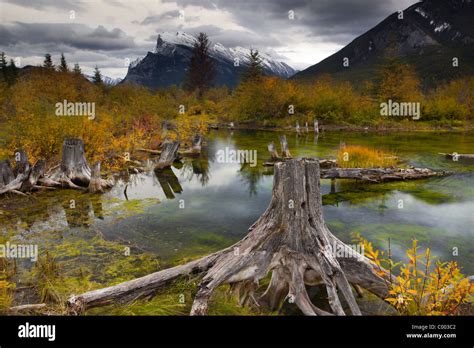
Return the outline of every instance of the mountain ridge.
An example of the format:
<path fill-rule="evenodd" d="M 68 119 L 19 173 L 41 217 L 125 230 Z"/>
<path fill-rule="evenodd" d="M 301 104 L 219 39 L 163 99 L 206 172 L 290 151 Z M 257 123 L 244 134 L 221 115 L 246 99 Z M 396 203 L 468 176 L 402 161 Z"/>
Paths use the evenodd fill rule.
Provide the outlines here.
<path fill-rule="evenodd" d="M 184 80 L 192 52 L 193 46 L 196 39 L 191 35 L 179 31 L 174 34 L 167 32 L 162 32 L 158 34 L 156 46 L 153 52 L 148 52 L 146 56 L 131 63 L 123 82 L 129 82 L 153 88 L 168 87 L 172 85 L 181 85 Z M 244 70 L 247 65 L 250 49 L 239 47 L 229 48 L 219 43 L 210 44 L 209 54 L 216 64 L 216 85 L 233 87 L 237 85 Z M 261 52 L 262 65 L 266 74 L 287 78 L 291 77 L 296 71 L 286 63 L 277 60 L 267 53 Z"/>
<path fill-rule="evenodd" d="M 426 0 L 412 5 L 403 11 L 403 19 L 398 18 L 399 12 L 393 13 L 378 24 L 353 40 L 337 52 L 318 63 L 311 66 L 295 74 L 292 79 L 302 81 L 312 80 L 323 74 L 329 74 L 337 80 L 343 80 L 358 84 L 363 80 L 370 80 L 376 75 L 376 71 L 386 57 L 396 57 L 415 67 L 425 85 L 429 85 L 442 80 L 448 80 L 462 76 L 474 74 L 474 31 L 468 19 L 474 17 L 474 7 L 472 0 Z M 452 59 L 455 57 L 459 59 L 459 66 L 453 70 Z M 343 58 L 348 58 L 349 62 L 348 68 L 343 66 Z"/>

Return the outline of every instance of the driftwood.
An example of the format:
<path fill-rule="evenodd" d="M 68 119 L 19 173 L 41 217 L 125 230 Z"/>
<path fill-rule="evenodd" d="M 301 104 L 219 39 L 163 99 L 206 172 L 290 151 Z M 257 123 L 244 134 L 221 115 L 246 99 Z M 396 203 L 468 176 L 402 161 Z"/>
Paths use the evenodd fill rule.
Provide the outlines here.
<path fill-rule="evenodd" d="M 157 170 L 161 170 L 167 168 L 168 168 L 177 160 L 178 156 L 178 150 L 180 143 L 179 141 L 174 141 L 172 142 L 165 142 L 163 145 L 160 157 L 155 167 L 155 171 Z"/>
<path fill-rule="evenodd" d="M 464 159 L 474 159 L 474 154 L 469 154 L 447 153 L 438 153 L 441 155 L 445 156 L 445 157 L 453 160 Z"/>
<path fill-rule="evenodd" d="M 37 311 L 46 308 L 46 304 L 45 303 L 41 303 L 39 304 L 28 304 L 11 307 L 8 309 L 12 312 L 16 312 L 15 313 L 19 312 L 32 311 Z"/>
<path fill-rule="evenodd" d="M 30 166 L 25 152 L 20 150 L 16 152 L 15 157 L 17 160 L 16 177 L 12 176 L 13 171 L 8 161 L 4 161 L 0 162 L 0 195 L 7 193 L 24 194 L 35 190 L 46 189 L 53 189 L 57 187 L 62 187 L 85 190 L 89 187 L 90 192 L 102 192 L 113 185 L 113 181 L 109 180 L 105 180 L 100 177 L 100 163 L 96 164 L 93 171 L 89 168 L 84 155 L 84 145 L 81 139 L 66 139 L 63 144 L 62 153 L 62 159 L 60 165 L 53 167 L 49 172 L 45 174 L 45 167 L 46 165 L 44 160 L 38 160 L 34 166 Z"/>
<path fill-rule="evenodd" d="M 226 283 L 239 290 L 242 299 L 251 298 L 274 309 L 278 308 L 285 299 L 297 305 L 305 315 L 346 315 L 340 300 L 343 297 L 353 315 L 361 314 L 353 294 L 350 284 L 357 285 L 385 299 L 388 295 L 386 283 L 389 275 L 380 271 L 370 260 L 359 254 L 336 238 L 329 230 L 324 222 L 319 181 L 319 161 L 306 159 L 300 160 L 293 159 L 276 164 L 272 197 L 269 207 L 250 228 L 247 236 L 232 246 L 195 261 L 151 274 L 137 279 L 105 288 L 71 296 L 66 303 L 72 313 L 79 313 L 89 308 L 114 303 L 122 303 L 153 295 L 164 286 L 181 277 L 193 274 L 202 276 L 191 310 L 191 315 L 203 315 L 207 313 L 209 300 L 214 290 L 219 286 Z M 327 291 L 329 304 L 332 312 L 325 311 L 315 306 L 310 300 L 305 285 L 313 286 L 324 283 Z M 266 277 L 271 272 L 271 282 L 261 298 L 255 299 L 253 291 L 257 289 L 260 280 Z"/>
<path fill-rule="evenodd" d="M 353 179 L 374 182 L 381 182 L 403 180 L 407 180 L 422 179 L 449 175 L 451 172 L 443 171 L 437 172 L 427 168 L 409 168 L 405 169 L 401 168 L 330 168 L 321 170 L 321 179 Z"/>

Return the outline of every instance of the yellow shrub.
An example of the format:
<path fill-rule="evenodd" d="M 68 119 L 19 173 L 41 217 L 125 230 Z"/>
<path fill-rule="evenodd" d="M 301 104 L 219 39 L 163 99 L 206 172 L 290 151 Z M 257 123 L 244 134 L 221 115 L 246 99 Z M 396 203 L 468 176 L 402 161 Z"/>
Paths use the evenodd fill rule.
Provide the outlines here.
<path fill-rule="evenodd" d="M 457 262 L 442 262 L 431 256 L 431 252 L 429 248 L 422 254 L 418 253 L 418 247 L 417 240 L 413 240 L 411 248 L 405 251 L 409 261 L 405 264 L 394 263 L 390 254 L 386 258 L 383 251 L 375 250 L 370 242 L 357 234 L 356 238 L 364 247 L 365 255 L 375 263 L 381 272 L 384 266 L 395 278 L 387 283 L 389 295 L 385 300 L 392 304 L 402 315 L 458 315 L 462 304 L 471 303 L 474 299 L 474 286 L 467 277 L 462 274 Z M 398 276 L 395 273 L 395 268 L 399 268 Z"/>

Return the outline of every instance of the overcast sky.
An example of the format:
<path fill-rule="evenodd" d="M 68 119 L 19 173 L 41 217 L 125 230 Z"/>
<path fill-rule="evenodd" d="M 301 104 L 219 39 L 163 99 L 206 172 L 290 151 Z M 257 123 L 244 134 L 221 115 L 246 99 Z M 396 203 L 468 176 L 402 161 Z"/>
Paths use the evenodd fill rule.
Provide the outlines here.
<path fill-rule="evenodd" d="M 301 70 L 320 61 L 335 52 L 394 12 L 403 9 L 418 1 L 414 0 L 130 0 L 126 1 L 110 0 L 0 0 L 0 50 L 21 62 L 22 66 L 30 64 L 36 65 L 41 63 L 46 52 L 52 53 L 55 62 L 59 61 L 59 55 L 63 51 L 70 65 L 78 62 L 85 73 L 91 73 L 94 66 L 98 66 L 105 75 L 116 78 L 125 76 L 128 62 L 143 56 L 154 48 L 158 32 L 167 31 L 173 32 L 180 31 L 195 34 L 201 31 L 206 32 L 214 43 L 219 42 L 228 47 L 240 46 L 272 53 L 295 68 Z M 294 12 L 294 19 L 290 19 L 290 11 Z"/>

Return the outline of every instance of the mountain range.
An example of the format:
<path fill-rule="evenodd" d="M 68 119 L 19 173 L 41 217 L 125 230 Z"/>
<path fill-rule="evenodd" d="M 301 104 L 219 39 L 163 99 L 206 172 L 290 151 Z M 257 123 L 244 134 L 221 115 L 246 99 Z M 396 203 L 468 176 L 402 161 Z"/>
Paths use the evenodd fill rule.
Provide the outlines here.
<path fill-rule="evenodd" d="M 195 41 L 195 37 L 183 32 L 170 33 L 164 32 L 158 35 L 156 46 L 153 52 L 148 52 L 146 56 L 130 64 L 127 74 L 123 81 L 137 84 L 153 88 L 168 87 L 172 85 L 181 85 L 185 77 Z M 209 54 L 215 63 L 216 71 L 216 78 L 215 85 L 220 86 L 225 85 L 234 88 L 238 83 L 240 78 L 248 63 L 248 56 L 251 50 L 243 47 L 228 48 L 219 43 L 215 43 L 210 46 Z M 294 69 L 285 63 L 275 58 L 270 53 L 260 52 L 263 67 L 266 74 L 287 78 L 297 73 Z"/>
<path fill-rule="evenodd" d="M 311 81 L 324 74 L 330 74 L 334 79 L 349 81 L 356 85 L 361 85 L 361 81 L 373 79 L 380 65 L 384 63 L 387 57 L 397 57 L 402 61 L 413 66 L 421 78 L 425 86 L 435 85 L 441 81 L 474 74 L 474 4 L 472 0 L 426 0 L 411 6 L 400 13 L 396 12 L 368 31 L 358 37 L 339 51 L 320 62 L 296 74 L 291 78 L 300 81 Z M 452 67 L 455 57 L 458 63 L 458 67 Z M 342 64 L 348 58 L 348 67 Z"/>

